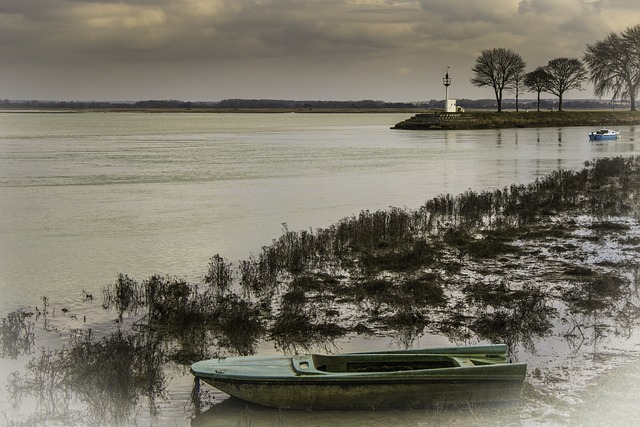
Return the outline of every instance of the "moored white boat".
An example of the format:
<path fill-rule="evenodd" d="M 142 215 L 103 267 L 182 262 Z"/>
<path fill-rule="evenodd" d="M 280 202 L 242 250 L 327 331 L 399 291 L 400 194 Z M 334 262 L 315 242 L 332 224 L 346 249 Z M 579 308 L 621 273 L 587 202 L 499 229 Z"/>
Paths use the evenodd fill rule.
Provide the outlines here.
<path fill-rule="evenodd" d="M 589 139 L 593 141 L 606 140 L 614 140 L 618 138 L 621 132 L 606 128 L 602 128 L 597 131 L 589 133 Z"/>

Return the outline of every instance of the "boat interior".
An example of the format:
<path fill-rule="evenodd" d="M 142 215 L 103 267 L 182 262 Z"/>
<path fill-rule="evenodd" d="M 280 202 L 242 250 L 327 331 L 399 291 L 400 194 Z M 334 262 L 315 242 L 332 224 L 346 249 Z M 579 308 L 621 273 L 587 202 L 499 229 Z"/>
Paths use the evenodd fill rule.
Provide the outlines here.
<path fill-rule="evenodd" d="M 359 357 L 335 355 L 313 355 L 312 359 L 315 369 L 325 372 L 341 373 L 358 372 L 389 372 L 418 370 L 476 366 L 482 365 L 493 364 L 486 361 L 463 358 L 438 355 L 424 356 L 414 358 L 402 357 L 371 357 L 363 356 Z"/>

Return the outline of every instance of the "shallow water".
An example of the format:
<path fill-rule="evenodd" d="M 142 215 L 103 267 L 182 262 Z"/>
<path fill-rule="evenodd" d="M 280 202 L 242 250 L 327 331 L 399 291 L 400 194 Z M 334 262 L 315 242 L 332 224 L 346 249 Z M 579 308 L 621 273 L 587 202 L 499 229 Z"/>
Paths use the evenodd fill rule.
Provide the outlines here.
<path fill-rule="evenodd" d="M 59 346 L 77 329 L 91 328 L 95 337 L 104 336 L 114 329 L 114 313 L 100 308 L 101 288 L 113 282 L 121 271 L 139 280 L 162 273 L 197 281 L 204 275 L 210 257 L 218 253 L 231 260 L 245 259 L 279 236 L 285 226 L 290 230 L 324 227 L 364 209 L 385 209 L 389 206 L 419 207 L 423 202 L 439 194 L 498 188 L 515 183 L 528 183 L 559 168 L 580 169 L 584 162 L 595 158 L 637 154 L 640 149 L 636 127 L 621 127 L 623 138 L 614 142 L 588 142 L 588 128 L 399 132 L 388 128 L 407 116 L 394 114 L 183 114 L 108 113 L 52 114 L 0 113 L 0 312 L 3 316 L 21 306 L 43 309 L 44 295 L 49 303 L 47 326 L 39 319 L 36 328 L 39 345 Z M 222 407 L 215 405 L 194 421 L 196 425 L 289 425 L 300 421 L 322 425 L 338 422 L 384 425 L 527 423 L 522 413 L 536 413 L 536 404 L 531 404 L 513 418 L 514 411 L 482 411 L 472 407 L 455 411 L 389 411 L 384 413 L 321 413 L 321 414 L 272 411 L 226 402 Z M 622 363 L 614 357 L 602 364 L 607 344 L 617 351 L 616 343 L 588 341 L 589 351 L 574 351 L 565 336 L 548 337 L 536 343 L 543 356 L 535 362 L 535 354 L 520 354 L 539 365 L 540 359 L 557 366 L 558 385 L 548 386 L 557 393 L 569 394 L 569 402 L 583 384 L 602 374 L 603 367 Z M 186 424 L 192 380 L 183 367 L 167 366 L 169 399 L 161 403 L 159 425 Z M 332 343 L 330 350 L 384 349 L 403 345 L 401 337 L 381 336 L 368 339 L 351 336 Z M 414 346 L 448 345 L 448 339 L 434 335 L 412 337 Z M 21 369 L 27 356 L 18 360 L 2 359 L 2 374 Z M 575 386 L 573 379 L 561 378 L 564 364 L 584 371 Z M 265 354 L 277 352 L 272 342 L 265 341 L 256 349 Z M 216 403 L 227 397 L 210 389 L 207 395 Z M 593 247 L 588 256 L 598 257 L 607 253 Z M 83 301 L 87 293 L 95 300 Z"/>

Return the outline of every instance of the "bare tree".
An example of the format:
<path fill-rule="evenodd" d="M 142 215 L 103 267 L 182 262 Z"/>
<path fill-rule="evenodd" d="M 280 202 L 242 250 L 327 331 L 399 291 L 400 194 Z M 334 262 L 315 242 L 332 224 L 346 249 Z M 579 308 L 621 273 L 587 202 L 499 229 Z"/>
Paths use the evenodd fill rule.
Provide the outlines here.
<path fill-rule="evenodd" d="M 513 86 L 518 76 L 521 76 L 523 71 L 526 67 L 526 63 L 520 55 L 512 50 L 503 48 L 484 49 L 479 56 L 472 70 L 474 74 L 470 81 L 474 85 L 480 87 L 493 87 L 498 107 L 498 112 L 502 112 L 502 103 L 503 89 Z"/>
<path fill-rule="evenodd" d="M 541 92 L 544 92 L 546 90 L 546 86 L 549 79 L 549 75 L 546 71 L 545 67 L 538 67 L 531 72 L 527 73 L 524 78 L 524 85 L 532 92 L 537 92 L 537 111 L 540 112 L 540 106 Z"/>
<path fill-rule="evenodd" d="M 562 112 L 562 106 L 563 94 L 567 91 L 574 89 L 582 90 L 582 82 L 588 79 L 588 74 L 580 60 L 573 58 L 558 58 L 550 60 L 545 69 L 548 75 L 548 79 L 545 91 L 557 96 L 559 100 L 559 105 L 558 110 Z"/>
<path fill-rule="evenodd" d="M 519 110 L 519 94 L 523 91 L 523 87 L 525 74 L 525 69 L 523 68 L 517 72 L 514 76 L 513 82 L 510 88 L 514 91 L 515 97 L 515 104 L 516 112 L 520 111 Z"/>
<path fill-rule="evenodd" d="M 630 99 L 631 111 L 636 111 L 636 100 L 640 84 L 640 25 L 628 28 L 620 35 L 611 32 L 604 40 L 599 41 L 592 45 L 588 45 L 584 56 L 584 60 L 590 70 L 590 80 L 594 85 L 594 94 L 600 98 L 610 92 L 613 99 Z"/>

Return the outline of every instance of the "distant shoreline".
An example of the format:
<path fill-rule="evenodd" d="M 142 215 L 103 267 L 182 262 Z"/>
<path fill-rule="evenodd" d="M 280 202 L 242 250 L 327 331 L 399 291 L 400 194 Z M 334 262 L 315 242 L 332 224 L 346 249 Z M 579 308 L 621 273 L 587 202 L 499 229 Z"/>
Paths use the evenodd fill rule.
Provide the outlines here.
<path fill-rule="evenodd" d="M 77 109 L 67 108 L 0 108 L 0 112 L 5 113 L 57 113 L 66 114 L 99 112 L 106 113 L 124 113 L 128 112 L 149 113 L 198 113 L 217 114 L 240 113 L 271 113 L 275 114 L 310 113 L 338 113 L 371 114 L 375 113 L 388 114 L 424 114 L 431 113 L 435 110 L 424 108 L 318 108 L 301 109 L 281 108 L 191 108 L 187 109 L 179 108 L 141 108 L 133 107 L 131 108 L 81 108 Z"/>
<path fill-rule="evenodd" d="M 434 113 L 443 109 L 444 100 L 432 99 L 428 101 L 402 102 L 390 102 L 375 100 L 352 100 L 348 101 L 332 100 L 245 99 L 225 99 L 218 101 L 149 100 L 129 101 L 73 101 L 39 100 L 13 100 L 5 99 L 0 101 L 0 111 L 8 110 L 75 112 L 151 112 L 250 113 L 404 113 L 412 114 L 423 113 Z M 630 103 L 614 103 L 597 99 L 565 99 L 563 105 L 567 111 L 610 111 L 614 108 L 619 111 L 629 110 Z M 498 107 L 495 99 L 463 99 L 457 99 L 457 105 L 468 111 L 494 112 Z M 521 111 L 533 111 L 539 107 L 544 111 L 557 107 L 556 99 L 541 99 L 539 105 L 536 99 L 520 99 L 517 105 Z M 502 104 L 504 111 L 516 111 L 516 100 L 505 99 Z"/>

